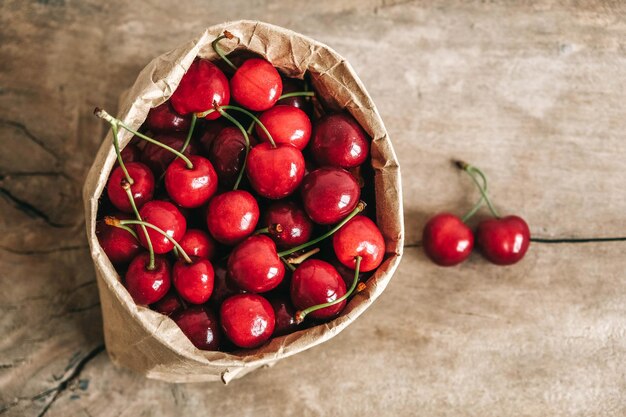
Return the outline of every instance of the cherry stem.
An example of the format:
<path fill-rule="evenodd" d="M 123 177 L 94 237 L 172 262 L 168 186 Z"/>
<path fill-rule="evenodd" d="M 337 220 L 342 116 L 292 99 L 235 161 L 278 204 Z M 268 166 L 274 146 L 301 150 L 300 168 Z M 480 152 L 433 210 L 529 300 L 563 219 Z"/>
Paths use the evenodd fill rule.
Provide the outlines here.
<path fill-rule="evenodd" d="M 296 270 L 296 267 L 290 263 L 285 258 L 281 257 L 280 258 L 283 262 L 292 272 Z"/>
<path fill-rule="evenodd" d="M 127 224 L 142 225 L 148 227 L 156 231 L 161 234 L 171 242 L 175 247 L 186 263 L 190 264 L 194 262 L 191 259 L 177 241 L 170 236 L 165 231 L 158 227 L 150 223 L 144 221 L 136 220 L 120 220 L 113 218 L 111 221 L 115 227 L 116 222 L 120 225 L 129 225 Z M 104 218 L 106 219 L 110 219 L 112 218 Z"/>
<path fill-rule="evenodd" d="M 319 252 L 320 252 L 320 248 L 315 248 L 297 257 L 293 258 L 288 258 L 287 261 L 290 264 L 299 264 L 305 261 L 305 260 Z"/>
<path fill-rule="evenodd" d="M 301 92 L 296 92 L 286 93 L 280 96 L 279 99 L 280 100 L 287 98 L 304 96 L 305 97 L 313 97 L 315 96 L 315 92 L 311 91 L 303 91 Z"/>
<path fill-rule="evenodd" d="M 156 266 L 155 265 L 155 257 L 153 248 L 151 240 L 146 227 L 142 225 L 141 227 L 147 242 L 149 254 L 149 261 L 148 270 L 154 270 Z M 142 220 L 141 215 L 140 215 L 135 202 L 130 185 L 127 182 L 122 185 L 129 199 L 132 208 L 137 220 Z"/>
<path fill-rule="evenodd" d="M 220 57 L 222 59 L 234 70 L 236 71 L 238 68 L 228 59 L 223 51 L 219 46 L 219 41 L 226 38 L 231 40 L 234 36 L 229 32 L 224 30 L 223 35 L 222 35 L 218 37 L 212 42 L 212 46 L 214 50 Z"/>
<path fill-rule="evenodd" d="M 118 138 L 118 128 L 117 124 L 112 124 L 113 142 L 118 162 L 125 176 L 126 180 L 130 185 L 134 184 L 134 181 L 128 172 L 124 162 L 121 155 Z"/>
<path fill-rule="evenodd" d="M 359 276 L 360 265 L 362 258 L 361 256 L 357 256 L 356 259 L 355 273 L 353 281 L 351 286 L 349 290 L 342 296 L 330 302 L 317 305 L 309 307 L 303 310 L 297 311 L 295 315 L 295 320 L 297 324 L 301 323 L 307 315 L 315 311 L 335 305 L 343 301 L 349 297 L 354 292 L 357 287 Z"/>
<path fill-rule="evenodd" d="M 461 218 L 462 222 L 465 223 L 472 217 L 473 217 L 478 210 L 482 207 L 484 203 L 484 199 L 481 194 L 480 199 L 476 202 L 474 206 Z M 486 180 L 484 180 L 482 186 L 486 193 L 487 191 L 487 184 Z"/>
<path fill-rule="evenodd" d="M 243 113 L 252 119 L 254 123 L 259 125 L 266 135 L 273 148 L 276 148 L 276 144 L 274 140 L 269 132 L 262 122 L 252 113 L 247 110 L 237 106 L 230 105 L 216 106 L 216 103 L 214 103 L 214 108 L 201 113 L 196 114 L 199 117 L 205 117 L 210 114 L 216 111 L 220 112 L 222 114 L 220 110 L 234 110 Z"/>
<path fill-rule="evenodd" d="M 314 245 L 331 236 L 336 232 L 355 216 L 366 208 L 366 203 L 360 200 L 355 208 L 350 214 L 334 227 L 330 230 L 324 234 L 310 241 L 298 246 L 286 250 L 278 253 L 278 256 L 283 257 L 307 248 Z"/>
<path fill-rule="evenodd" d="M 276 224 L 272 224 L 267 227 L 256 230 L 253 234 L 257 235 L 260 234 L 277 234 L 282 233 L 284 229 L 282 225 L 277 223 Z"/>
<path fill-rule="evenodd" d="M 112 116 L 102 109 L 96 108 L 93 113 L 98 117 L 108 122 L 112 125 L 116 124 L 121 127 L 138 137 L 147 141 L 153 144 L 161 147 L 173 153 L 178 157 L 182 159 L 186 164 L 188 169 L 193 169 L 193 165 L 191 161 L 184 155 L 180 152 L 174 149 L 169 146 L 164 144 L 137 131 L 128 126 L 122 121 Z"/>
<path fill-rule="evenodd" d="M 269 227 L 264 227 L 266 228 L 261 228 L 253 232 L 255 233 L 252 234 L 256 235 L 261 234 L 268 234 L 269 232 Z"/>
<path fill-rule="evenodd" d="M 455 161 L 455 165 L 466 172 L 472 179 L 478 188 L 480 192 L 482 197 L 487 204 L 491 212 L 496 218 L 500 218 L 499 214 L 493 205 L 487 193 L 486 185 L 485 188 L 482 187 L 476 176 L 476 175 L 480 176 L 483 181 L 483 183 L 487 183 L 486 177 L 482 171 L 478 168 L 467 163 L 462 161 Z"/>
<path fill-rule="evenodd" d="M 195 127 L 198 118 L 197 117 L 195 113 L 193 113 L 192 116 L 190 128 L 188 132 L 187 136 L 182 148 L 181 147 L 180 151 L 182 154 L 186 150 L 190 143 Z"/>
<path fill-rule="evenodd" d="M 128 232 L 137 240 L 139 240 L 138 237 L 138 236 L 135 231 L 131 228 L 127 226 L 121 225 L 118 226 L 118 227 Z"/>
<path fill-rule="evenodd" d="M 234 185 L 233 190 L 237 190 L 243 177 L 247 162 L 250 146 L 249 136 L 244 128 L 240 122 L 219 107 L 216 107 L 217 111 L 224 117 L 230 121 L 238 127 L 244 137 L 245 141 L 245 154 L 242 166 L 238 175 L 236 181 Z"/>

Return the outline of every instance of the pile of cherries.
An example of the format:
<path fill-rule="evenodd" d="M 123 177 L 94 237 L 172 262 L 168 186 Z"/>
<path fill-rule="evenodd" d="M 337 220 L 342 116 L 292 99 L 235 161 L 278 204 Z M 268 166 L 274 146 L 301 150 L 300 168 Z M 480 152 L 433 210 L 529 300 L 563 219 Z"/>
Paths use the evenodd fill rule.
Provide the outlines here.
<path fill-rule="evenodd" d="M 271 338 L 331 320 L 343 310 L 349 297 L 366 287 L 364 281 L 383 262 L 386 242 L 373 220 L 373 173 L 370 161 L 370 140 L 360 125 L 347 113 L 328 113 L 307 82 L 283 77 L 269 61 L 253 56 L 226 57 L 218 43 L 233 36 L 226 32 L 212 43 L 221 60 L 195 59 L 169 100 L 151 110 L 141 128 L 136 130 L 98 108 L 94 113 L 111 124 L 117 160 L 100 203 L 96 232 L 101 246 L 122 277 L 125 286 L 135 302 L 171 317 L 198 349 L 230 351 L 239 348 L 256 348 Z M 127 146 L 120 151 L 118 136 L 120 127 L 135 135 Z"/>
<path fill-rule="evenodd" d="M 441 266 L 451 266 L 459 264 L 468 258 L 472 251 L 475 239 L 482 255 L 489 261 L 497 265 L 509 265 L 517 263 L 526 255 L 530 242 L 530 230 L 525 220 L 518 216 L 512 215 L 501 217 L 491 201 L 487 193 L 487 182 L 486 177 L 482 171 L 476 167 L 461 161 L 454 161 L 456 166 L 467 173 L 479 189 L 481 197 L 471 210 L 461 218 L 446 212 L 437 214 L 428 221 L 424 228 L 422 241 L 425 253 L 435 263 Z M 475 234 L 466 223 L 480 208 L 485 202 L 493 216 L 482 221 L 478 224 Z"/>

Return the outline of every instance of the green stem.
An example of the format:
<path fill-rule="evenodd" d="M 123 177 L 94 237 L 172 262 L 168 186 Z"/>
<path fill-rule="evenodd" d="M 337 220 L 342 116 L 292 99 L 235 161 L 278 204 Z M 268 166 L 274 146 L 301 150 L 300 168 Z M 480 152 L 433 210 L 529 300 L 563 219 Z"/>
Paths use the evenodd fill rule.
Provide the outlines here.
<path fill-rule="evenodd" d="M 135 231 L 131 228 L 127 226 L 120 225 L 119 228 L 125 230 L 131 234 L 136 240 L 140 240 L 138 238 L 138 236 Z"/>
<path fill-rule="evenodd" d="M 284 94 L 279 97 L 279 101 L 280 100 L 287 98 L 304 96 L 307 97 L 313 97 L 315 96 L 315 92 L 309 91 L 304 91 L 302 92 L 293 92 Z"/>
<path fill-rule="evenodd" d="M 212 42 L 212 46 L 215 51 L 220 57 L 222 59 L 234 70 L 236 71 L 238 68 L 228 59 L 223 51 L 219 46 L 219 41 L 226 38 L 231 39 L 232 39 L 232 35 L 228 32 L 224 31 L 225 34 L 218 37 Z"/>
<path fill-rule="evenodd" d="M 149 254 L 149 261 L 148 270 L 155 270 L 155 256 L 152 243 L 146 227 L 142 225 L 141 227 L 147 242 Z M 135 203 L 130 186 L 130 185 L 124 183 L 123 187 L 129 199 L 132 208 L 135 215 L 137 219 L 141 221 L 142 219 L 140 214 Z"/>
<path fill-rule="evenodd" d="M 247 110 L 237 106 L 229 105 L 225 105 L 223 106 L 218 106 L 213 109 L 204 112 L 197 115 L 199 117 L 205 117 L 215 111 L 219 111 L 221 115 L 223 113 L 219 110 L 232 110 L 240 112 L 246 115 L 252 119 L 254 123 L 259 125 L 266 135 L 269 141 L 274 149 L 276 146 L 275 142 L 267 129 L 261 121 L 252 113 Z"/>
<path fill-rule="evenodd" d="M 126 180 L 130 185 L 134 184 L 134 180 L 132 178 L 129 174 L 126 167 L 121 155 L 118 138 L 118 128 L 117 124 L 112 124 L 113 142 L 118 162 L 125 176 Z"/>
<path fill-rule="evenodd" d="M 482 197 L 487 204 L 491 212 L 496 218 L 500 218 L 499 214 L 493 205 L 487 193 L 486 183 L 487 183 L 486 177 L 482 171 L 478 168 L 467 163 L 462 161 L 455 161 L 455 165 L 467 173 L 478 188 L 480 192 Z M 485 185 L 484 190 L 477 178 L 475 174 L 481 177 L 482 180 Z"/>
<path fill-rule="evenodd" d="M 315 248 L 297 257 L 287 259 L 287 262 L 291 264 L 300 264 L 306 260 L 310 257 L 320 252 L 320 248 Z"/>
<path fill-rule="evenodd" d="M 241 181 L 246 167 L 248 155 L 249 153 L 250 143 L 248 135 L 241 123 L 231 116 L 220 107 L 217 107 L 217 109 L 221 115 L 233 123 L 240 130 L 244 137 L 245 141 L 245 154 L 242 166 L 239 173 L 236 181 L 234 185 L 233 190 L 237 190 Z"/>
<path fill-rule="evenodd" d="M 264 227 L 266 228 L 261 228 L 256 230 L 253 234 L 256 235 L 261 234 L 265 234 L 269 233 L 269 227 Z"/>
<path fill-rule="evenodd" d="M 156 231 L 161 234 L 165 237 L 174 245 L 178 252 L 182 257 L 185 261 L 185 262 L 190 264 L 193 263 L 189 256 L 186 253 L 179 243 L 160 228 L 150 223 L 138 220 L 119 220 L 119 225 L 126 225 L 130 224 L 141 225 L 148 227 Z"/>
<path fill-rule="evenodd" d="M 476 202 L 474 206 L 461 218 L 462 222 L 466 223 L 470 218 L 474 216 L 477 211 L 483 206 L 484 199 L 481 194 L 480 199 Z M 487 184 L 486 180 L 484 180 L 482 186 L 486 193 L 487 191 Z"/>
<path fill-rule="evenodd" d="M 195 113 L 192 113 L 192 116 L 190 128 L 183 146 L 180 150 L 181 153 L 185 153 L 184 152 L 187 148 L 188 147 L 192 137 L 195 127 L 197 121 L 197 117 Z"/>
<path fill-rule="evenodd" d="M 347 299 L 353 293 L 356 288 L 358 283 L 360 266 L 362 258 L 361 256 L 357 256 L 356 259 L 355 273 L 353 281 L 351 286 L 349 290 L 342 296 L 330 302 L 317 305 L 309 307 L 303 310 L 296 312 L 295 319 L 296 323 L 301 323 L 307 315 L 315 311 L 335 305 Z"/>
<path fill-rule="evenodd" d="M 362 211 L 363 211 L 366 205 L 364 201 L 360 201 L 355 208 L 350 214 L 334 227 L 330 230 L 324 234 L 315 239 L 303 244 L 287 250 L 278 253 L 278 256 L 283 257 L 291 254 L 314 245 L 331 236 L 342 227 L 355 216 Z"/>
<path fill-rule="evenodd" d="M 296 267 L 294 266 L 285 259 L 286 258 L 281 257 L 280 258 L 283 262 L 292 272 L 296 270 Z"/>
<path fill-rule="evenodd" d="M 247 130 L 247 132 L 249 135 L 252 134 L 252 131 L 254 127 L 255 123 L 254 119 L 250 124 Z"/>

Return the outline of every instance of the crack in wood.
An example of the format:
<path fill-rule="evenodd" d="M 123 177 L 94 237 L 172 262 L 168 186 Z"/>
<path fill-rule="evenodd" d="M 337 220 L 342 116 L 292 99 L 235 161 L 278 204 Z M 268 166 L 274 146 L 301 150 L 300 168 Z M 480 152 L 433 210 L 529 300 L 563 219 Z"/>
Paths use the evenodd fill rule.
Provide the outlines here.
<path fill-rule="evenodd" d="M 10 203 L 16 208 L 26 214 L 30 217 L 36 219 L 41 219 L 45 222 L 50 226 L 56 228 L 63 228 L 68 227 L 73 225 L 66 225 L 54 222 L 50 219 L 48 215 L 33 205 L 14 196 L 9 191 L 2 187 L 0 187 L 0 194 Z"/>
<path fill-rule="evenodd" d="M 33 255 L 42 255 L 54 253 L 59 252 L 74 251 L 81 250 L 89 248 L 89 245 L 77 245 L 62 247 L 53 248 L 36 250 L 18 250 L 0 245 L 0 250 L 8 252 L 19 255 L 24 255 L 28 256 Z"/>
<path fill-rule="evenodd" d="M 46 146 L 45 142 L 40 139 L 31 132 L 30 131 L 25 124 L 12 120 L 0 119 L 0 123 L 11 126 L 23 132 L 25 136 L 55 158 L 58 162 L 60 159 L 55 152 L 50 149 Z"/>

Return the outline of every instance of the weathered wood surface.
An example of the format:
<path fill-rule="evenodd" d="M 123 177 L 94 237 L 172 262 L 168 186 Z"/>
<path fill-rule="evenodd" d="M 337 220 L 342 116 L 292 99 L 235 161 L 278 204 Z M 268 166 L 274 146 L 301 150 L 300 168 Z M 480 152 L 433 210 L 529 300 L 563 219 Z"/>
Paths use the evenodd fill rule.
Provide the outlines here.
<path fill-rule="evenodd" d="M 486 2 L 316 1 L 315 7 L 299 2 L 194 2 L 9 1 L 0 2 L 0 263 L 0 415 L 262 415 L 543 415 L 626 415 L 626 241 L 598 242 L 594 238 L 626 236 L 626 120 L 623 99 L 626 88 L 626 5 L 615 1 L 509 3 L 500 1 Z M 114 368 L 103 351 L 98 296 L 83 229 L 79 187 L 106 127 L 90 115 L 95 104 L 114 110 L 118 97 L 151 58 L 187 40 L 212 23 L 244 17 L 261 19 L 300 31 L 334 47 L 353 64 L 376 102 L 395 144 L 403 168 L 407 238 L 406 258 L 384 296 L 351 328 L 328 343 L 223 387 L 218 384 L 169 385 Z M 525 215 L 535 236 L 548 239 L 593 239 L 588 243 L 534 243 L 522 264 L 499 269 L 474 256 L 462 266 L 443 270 L 426 261 L 418 245 L 421 229 L 428 216 L 443 209 L 463 213 L 477 196 L 469 181 L 448 164 L 452 157 L 467 159 L 484 168 L 491 178 L 490 187 L 501 211 Z"/>

